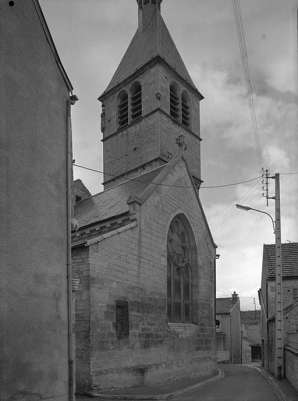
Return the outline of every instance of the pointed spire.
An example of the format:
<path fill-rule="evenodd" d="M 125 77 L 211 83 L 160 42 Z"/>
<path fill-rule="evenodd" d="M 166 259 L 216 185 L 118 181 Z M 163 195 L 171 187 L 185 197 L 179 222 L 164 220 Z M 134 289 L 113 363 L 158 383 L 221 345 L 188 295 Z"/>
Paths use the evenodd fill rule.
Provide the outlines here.
<path fill-rule="evenodd" d="M 131 42 L 118 67 L 107 88 L 99 98 L 101 102 L 108 92 L 144 66 L 153 59 L 158 56 L 166 62 L 171 67 L 190 85 L 197 90 L 172 39 L 170 34 L 164 22 L 160 12 L 160 7 L 162 0 L 137 0 L 139 7 L 139 26 Z"/>
<path fill-rule="evenodd" d="M 157 5 L 157 6 L 160 12 L 160 7 L 162 0 L 137 0 L 138 6 L 139 6 L 139 10 L 141 9 L 148 4 L 150 4 Z"/>
<path fill-rule="evenodd" d="M 138 6 L 138 30 L 142 32 L 145 30 L 148 24 L 152 18 L 153 13 L 157 11 L 157 9 L 160 14 L 160 7 L 162 0 L 137 0 Z"/>

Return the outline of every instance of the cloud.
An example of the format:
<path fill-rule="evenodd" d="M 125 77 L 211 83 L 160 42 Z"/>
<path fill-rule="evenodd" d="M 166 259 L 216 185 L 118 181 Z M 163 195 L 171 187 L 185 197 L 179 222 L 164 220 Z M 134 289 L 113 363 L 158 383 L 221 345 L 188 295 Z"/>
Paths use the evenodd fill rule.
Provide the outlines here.
<path fill-rule="evenodd" d="M 281 171 L 287 170 L 288 169 L 290 165 L 290 161 L 285 150 L 277 146 L 271 145 L 270 145 L 265 148 L 264 154 L 265 158 L 270 166 L 274 166 L 272 167 L 278 166 Z"/>

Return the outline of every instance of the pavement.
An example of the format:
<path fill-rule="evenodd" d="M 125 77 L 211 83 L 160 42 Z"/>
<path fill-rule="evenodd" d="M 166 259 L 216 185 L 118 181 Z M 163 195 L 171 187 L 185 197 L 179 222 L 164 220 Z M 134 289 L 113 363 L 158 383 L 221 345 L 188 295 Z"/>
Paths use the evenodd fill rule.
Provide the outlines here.
<path fill-rule="evenodd" d="M 269 373 L 269 372 L 262 368 L 257 368 L 267 379 L 271 384 L 274 388 L 280 400 L 281 401 L 298 401 L 298 391 L 292 386 L 290 382 L 286 379 L 279 380 Z"/>
<path fill-rule="evenodd" d="M 215 376 L 211 376 L 199 378 L 186 378 L 178 380 L 149 385 L 131 387 L 122 389 L 118 389 L 106 391 L 99 394 L 93 394 L 90 396 L 76 396 L 76 401 L 91 401 L 92 398 L 96 400 L 125 400 L 129 401 L 138 400 L 166 400 L 194 390 L 224 378 L 224 373 L 222 369 L 220 369 L 221 365 L 218 365 L 218 372 Z M 298 393 L 286 378 L 280 381 L 262 368 L 259 363 L 258 364 L 240 365 L 238 366 L 248 366 L 257 370 L 266 377 L 266 378 L 273 387 L 280 401 L 298 401 Z"/>

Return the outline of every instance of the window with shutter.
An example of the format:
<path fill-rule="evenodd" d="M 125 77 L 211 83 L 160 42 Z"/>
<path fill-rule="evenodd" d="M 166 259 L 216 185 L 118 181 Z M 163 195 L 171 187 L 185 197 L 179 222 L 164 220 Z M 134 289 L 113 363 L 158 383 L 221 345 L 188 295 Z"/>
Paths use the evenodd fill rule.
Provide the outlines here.
<path fill-rule="evenodd" d="M 183 91 L 182 96 L 182 124 L 187 127 L 191 126 L 190 125 L 190 103 L 189 94 L 188 96 L 187 92 Z"/>
<path fill-rule="evenodd" d="M 126 91 L 122 91 L 118 97 L 118 127 L 120 128 L 126 126 L 128 123 L 128 95 Z"/>
<path fill-rule="evenodd" d="M 136 82 L 132 85 L 131 92 L 131 119 L 134 120 L 142 116 L 142 88 L 140 84 L 141 83 Z"/>
<path fill-rule="evenodd" d="M 173 118 L 178 119 L 179 119 L 179 102 L 178 89 L 176 84 L 174 83 L 173 82 L 170 86 L 170 114 Z"/>

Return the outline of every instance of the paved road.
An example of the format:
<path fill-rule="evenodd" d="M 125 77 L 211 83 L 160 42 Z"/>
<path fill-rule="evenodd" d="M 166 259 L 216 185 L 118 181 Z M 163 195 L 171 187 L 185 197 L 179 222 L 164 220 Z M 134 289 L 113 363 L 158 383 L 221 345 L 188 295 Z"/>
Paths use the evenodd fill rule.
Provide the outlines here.
<path fill-rule="evenodd" d="M 238 365 L 218 365 L 224 371 L 225 377 L 221 380 L 207 385 L 201 388 L 174 398 L 175 401 L 277 401 L 279 400 L 272 386 L 264 376 L 255 368 Z"/>

